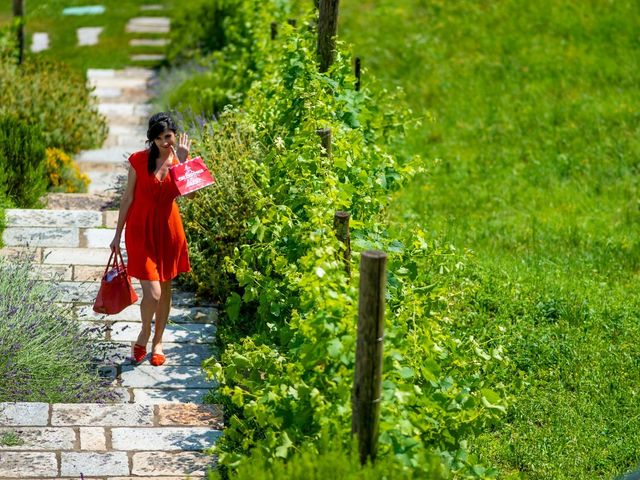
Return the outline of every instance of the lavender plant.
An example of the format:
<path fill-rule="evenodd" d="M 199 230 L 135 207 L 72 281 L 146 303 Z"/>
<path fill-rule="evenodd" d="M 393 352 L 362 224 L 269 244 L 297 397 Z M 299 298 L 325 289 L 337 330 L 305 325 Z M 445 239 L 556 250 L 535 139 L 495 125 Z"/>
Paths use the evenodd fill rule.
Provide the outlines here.
<path fill-rule="evenodd" d="M 108 388 L 108 383 L 100 377 L 92 361 L 96 353 L 89 332 L 82 332 L 79 323 L 73 316 L 69 308 L 57 303 L 57 295 L 53 284 L 32 279 L 29 275 L 33 268 L 29 259 L 24 256 L 13 260 L 0 257 L 0 402 L 21 401 L 61 402 L 70 403 L 93 402 L 99 403 L 112 400 L 114 395 Z"/>

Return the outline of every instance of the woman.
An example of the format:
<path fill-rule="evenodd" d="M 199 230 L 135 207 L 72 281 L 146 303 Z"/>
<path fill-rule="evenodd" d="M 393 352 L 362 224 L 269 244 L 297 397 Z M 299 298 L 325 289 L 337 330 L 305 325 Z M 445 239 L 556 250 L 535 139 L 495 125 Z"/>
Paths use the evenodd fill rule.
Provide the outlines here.
<path fill-rule="evenodd" d="M 133 348 L 133 358 L 137 364 L 144 359 L 147 353 L 146 348 L 151 332 L 151 323 L 155 313 L 155 330 L 152 343 L 151 365 L 160 366 L 166 361 L 162 346 L 162 337 L 171 307 L 171 280 L 180 273 L 190 271 L 186 240 L 181 219 L 175 199 L 180 194 L 169 179 L 169 167 L 187 160 L 191 144 L 187 134 L 182 134 L 177 140 L 175 123 L 167 113 L 161 112 L 150 117 L 147 135 L 147 149 L 132 154 L 129 158 L 130 165 L 126 188 L 122 196 L 115 235 L 110 247 L 117 253 L 120 249 L 121 235 L 126 222 L 125 243 L 128 256 L 127 264 L 128 274 L 140 280 L 143 292 L 140 308 L 142 327 Z"/>

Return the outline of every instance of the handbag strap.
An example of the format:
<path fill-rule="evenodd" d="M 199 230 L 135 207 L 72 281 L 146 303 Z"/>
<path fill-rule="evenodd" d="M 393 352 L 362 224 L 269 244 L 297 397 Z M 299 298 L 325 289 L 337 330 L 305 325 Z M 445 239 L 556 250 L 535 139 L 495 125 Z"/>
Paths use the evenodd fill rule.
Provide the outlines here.
<path fill-rule="evenodd" d="M 120 258 L 120 264 L 122 267 L 122 271 L 126 274 L 127 272 L 126 265 L 124 261 L 122 256 L 121 249 L 118 249 L 118 255 Z"/>
<path fill-rule="evenodd" d="M 115 251 L 112 251 L 108 261 L 106 265 L 105 270 L 103 275 L 103 279 L 105 277 L 108 271 L 111 264 L 112 260 L 114 257 Z M 116 260 L 116 267 L 117 265 L 117 258 Z"/>

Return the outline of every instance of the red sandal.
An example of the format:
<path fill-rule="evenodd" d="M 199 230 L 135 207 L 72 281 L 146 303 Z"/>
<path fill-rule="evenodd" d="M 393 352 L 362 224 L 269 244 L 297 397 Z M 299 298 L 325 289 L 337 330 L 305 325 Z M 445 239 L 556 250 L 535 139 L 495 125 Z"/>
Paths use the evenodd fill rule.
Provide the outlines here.
<path fill-rule="evenodd" d="M 133 348 L 133 359 L 134 359 L 136 363 L 140 363 L 146 356 L 147 352 L 146 350 L 146 346 L 139 345 L 136 343 Z"/>
<path fill-rule="evenodd" d="M 153 353 L 151 357 L 150 363 L 155 366 L 158 366 L 163 365 L 166 359 L 165 355 Z"/>

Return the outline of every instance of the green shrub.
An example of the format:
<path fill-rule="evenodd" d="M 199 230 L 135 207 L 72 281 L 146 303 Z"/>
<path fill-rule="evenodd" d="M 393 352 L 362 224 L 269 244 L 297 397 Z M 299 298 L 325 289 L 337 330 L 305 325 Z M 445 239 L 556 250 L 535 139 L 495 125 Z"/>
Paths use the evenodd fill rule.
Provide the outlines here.
<path fill-rule="evenodd" d="M 17 207 L 24 208 L 31 208 L 38 205 L 40 197 L 46 192 L 47 182 L 46 178 L 45 153 L 44 142 L 38 127 L 31 125 L 12 117 L 0 116 L 0 191 L 4 191 Z"/>
<path fill-rule="evenodd" d="M 424 477 L 415 475 L 412 470 L 407 468 L 391 457 L 387 457 L 380 459 L 373 464 L 369 463 L 361 467 L 358 457 L 351 452 L 356 451 L 355 444 L 350 452 L 340 449 L 338 445 L 334 445 L 331 449 L 325 451 L 305 450 L 299 453 L 286 463 L 278 462 L 270 463 L 258 454 L 251 458 L 251 462 L 242 465 L 235 474 L 228 476 L 232 480 L 325 480 L 329 478 L 333 480 L 402 480 L 423 479 Z M 433 480 L 444 478 L 443 474 L 437 471 L 438 459 L 431 459 L 433 473 L 428 479 Z M 209 474 L 209 480 L 220 480 L 225 477 L 219 472 Z"/>
<path fill-rule="evenodd" d="M 181 208 L 189 245 L 189 252 L 192 271 L 180 279 L 196 291 L 199 296 L 223 303 L 230 294 L 238 288 L 238 283 L 228 271 L 228 258 L 232 257 L 236 247 L 247 242 L 246 225 L 251 215 L 255 214 L 257 196 L 255 183 L 242 158 L 257 158 L 261 152 L 251 148 L 255 145 L 252 138 L 252 132 L 245 123 L 231 119 L 218 125 L 219 131 L 205 130 L 197 140 L 205 160 L 216 179 L 215 185 L 199 192 L 197 200 L 185 202 Z"/>
<path fill-rule="evenodd" d="M 105 118 L 100 114 L 87 86 L 84 77 L 64 64 L 29 56 L 21 67 L 9 62 L 0 63 L 0 115 L 12 115 L 20 119 L 38 126 L 43 133 L 46 146 L 59 148 L 73 155 L 82 149 L 98 148 L 102 143 L 108 131 Z"/>
<path fill-rule="evenodd" d="M 94 352 L 93 340 L 86 334 L 80 333 L 80 325 L 68 308 L 61 307 L 53 283 L 32 280 L 30 276 L 33 267 L 25 257 L 13 262 L 0 256 L 0 402 L 19 401 L 60 402 L 78 403 L 85 402 L 104 402 L 113 398 L 113 394 L 99 377 L 91 363 Z"/>

